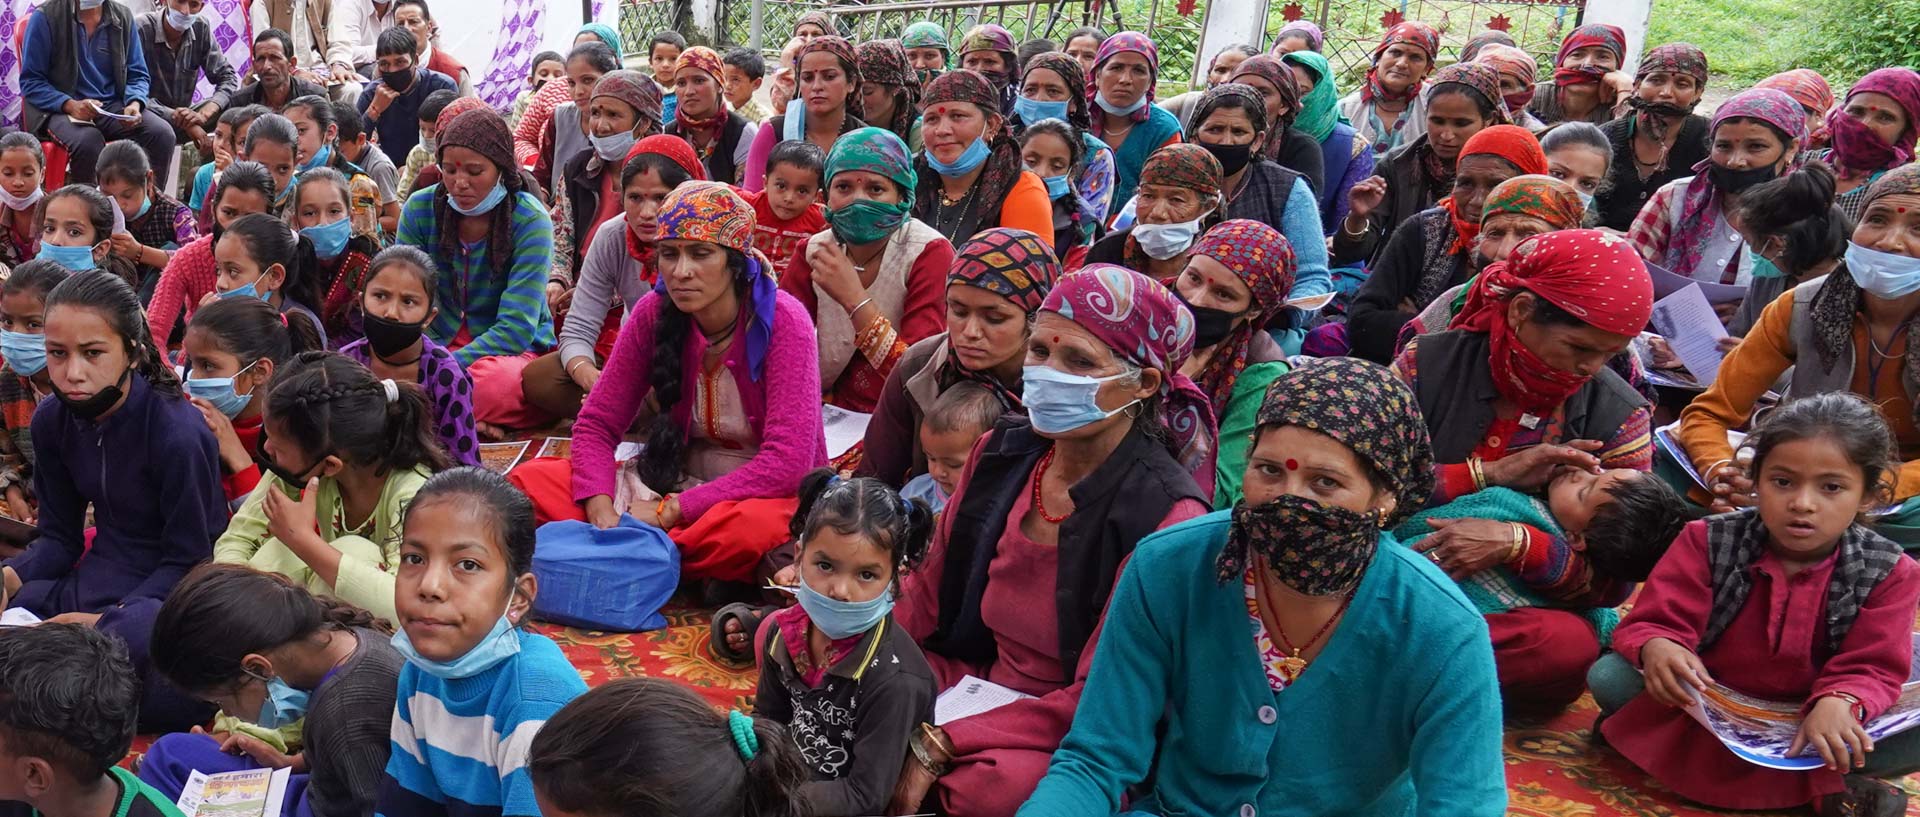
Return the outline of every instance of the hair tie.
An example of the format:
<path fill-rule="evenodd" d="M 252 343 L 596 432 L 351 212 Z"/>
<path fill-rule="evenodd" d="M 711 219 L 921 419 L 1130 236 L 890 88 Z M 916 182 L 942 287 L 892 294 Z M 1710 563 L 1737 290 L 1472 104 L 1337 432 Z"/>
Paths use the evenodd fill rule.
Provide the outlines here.
<path fill-rule="evenodd" d="M 387 404 L 397 403 L 400 398 L 400 391 L 396 382 L 391 379 L 381 379 L 380 384 L 384 390 Z"/>
<path fill-rule="evenodd" d="M 751 762 L 759 751 L 759 742 L 754 729 L 753 718 L 736 709 L 729 711 L 728 722 L 735 748 L 745 762 Z"/>

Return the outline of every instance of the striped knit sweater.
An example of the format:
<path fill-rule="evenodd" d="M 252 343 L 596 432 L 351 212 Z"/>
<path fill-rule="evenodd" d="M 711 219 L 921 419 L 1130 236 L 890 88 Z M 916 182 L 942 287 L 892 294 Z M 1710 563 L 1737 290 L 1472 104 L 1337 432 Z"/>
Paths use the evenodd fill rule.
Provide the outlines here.
<path fill-rule="evenodd" d="M 531 742 L 545 721 L 571 700 L 588 689 L 554 642 L 543 636 L 519 630 L 520 653 L 485 672 L 465 679 L 447 680 L 432 676 L 409 664 L 400 673 L 391 733 L 391 752 L 377 801 L 375 817 L 539 817 L 526 760 Z"/>
<path fill-rule="evenodd" d="M 464 330 L 471 341 L 455 349 L 455 356 L 464 367 L 482 357 L 515 354 L 554 347 L 555 340 L 545 292 L 552 257 L 552 222 L 536 196 L 523 192 L 512 199 L 511 242 L 516 251 L 510 263 L 499 269 L 486 258 L 489 249 L 485 240 L 454 258 L 441 257 L 439 243 L 442 226 L 435 220 L 434 199 L 440 188 L 436 185 L 419 190 L 409 197 L 401 214 L 396 243 L 419 248 L 433 257 L 439 273 L 435 302 L 440 311 L 427 328 L 428 336 L 452 349 Z"/>

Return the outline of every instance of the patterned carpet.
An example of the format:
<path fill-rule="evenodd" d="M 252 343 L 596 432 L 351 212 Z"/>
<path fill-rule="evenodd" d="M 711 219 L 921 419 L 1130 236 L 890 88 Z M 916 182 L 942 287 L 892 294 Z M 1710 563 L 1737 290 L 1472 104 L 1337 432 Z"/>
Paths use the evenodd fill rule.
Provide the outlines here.
<path fill-rule="evenodd" d="M 1590 698 L 1583 698 L 1574 708 L 1550 720 L 1508 723 L 1505 740 L 1510 814 L 1532 817 L 1685 817 L 1728 813 L 1686 805 L 1610 749 L 1590 747 L 1587 738 L 1596 710 Z M 696 690 L 717 707 L 751 708 L 756 676 L 751 669 L 735 669 L 714 657 L 708 643 L 709 612 L 675 603 L 664 611 L 670 623 L 666 629 L 642 634 L 607 634 L 541 625 L 537 629 L 555 638 L 591 686 L 622 676 L 646 676 L 674 679 Z M 1908 814 L 1920 817 L 1919 797 Z M 1920 795 L 1911 778 L 1906 787 Z M 1750 816 L 1768 812 L 1741 812 Z"/>

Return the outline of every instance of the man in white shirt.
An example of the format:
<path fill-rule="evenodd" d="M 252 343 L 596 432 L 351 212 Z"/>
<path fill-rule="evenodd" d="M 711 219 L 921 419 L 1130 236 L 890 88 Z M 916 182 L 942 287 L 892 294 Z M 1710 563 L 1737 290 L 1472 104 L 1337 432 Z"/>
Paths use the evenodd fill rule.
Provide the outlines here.
<path fill-rule="evenodd" d="M 375 77 L 376 46 L 379 35 L 397 25 L 394 0 L 333 0 L 327 38 L 328 42 L 326 57 L 333 84 L 356 85 Z"/>

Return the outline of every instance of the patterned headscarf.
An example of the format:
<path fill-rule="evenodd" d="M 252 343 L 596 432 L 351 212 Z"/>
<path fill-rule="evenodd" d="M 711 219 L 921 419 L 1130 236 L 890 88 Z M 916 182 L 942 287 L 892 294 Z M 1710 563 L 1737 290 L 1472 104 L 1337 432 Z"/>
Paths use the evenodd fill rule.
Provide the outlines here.
<path fill-rule="evenodd" d="M 1397 504 L 1383 527 L 1390 529 L 1426 505 L 1432 494 L 1434 479 L 1433 456 L 1427 428 L 1412 390 L 1386 367 L 1356 358 L 1337 357 L 1313 360 L 1280 376 L 1270 387 L 1255 419 L 1260 428 L 1288 425 L 1300 426 L 1331 437 L 1351 449 L 1394 494 Z"/>
<path fill-rule="evenodd" d="M 1561 66 L 1574 51 L 1591 46 L 1601 46 L 1610 50 L 1613 54 L 1616 66 L 1624 65 L 1624 59 L 1626 48 L 1626 37 L 1624 31 L 1618 26 L 1603 24 L 1590 24 L 1577 27 L 1565 37 L 1555 58 L 1556 67 Z"/>
<path fill-rule="evenodd" d="M 1496 390 L 1527 413 L 1542 417 L 1556 409 L 1591 378 L 1553 368 L 1520 341 L 1507 321 L 1507 304 L 1518 291 L 1528 291 L 1594 327 L 1616 335 L 1635 336 L 1645 327 L 1653 307 L 1653 286 L 1644 262 L 1628 240 L 1607 232 L 1583 229 L 1552 232 L 1532 237 L 1518 245 L 1506 261 L 1489 265 L 1475 280 L 1464 306 L 1450 328 L 1489 333 L 1491 345 L 1490 361 Z"/>
<path fill-rule="evenodd" d="M 1022 69 L 1021 80 L 1023 84 L 1027 74 L 1037 69 L 1049 70 L 1059 76 L 1068 91 L 1068 123 L 1083 131 L 1089 130 L 1091 123 L 1088 98 L 1073 92 L 1086 84 L 1084 70 L 1079 61 L 1063 52 L 1052 51 L 1034 55 Z"/>
<path fill-rule="evenodd" d="M 660 240 L 688 240 L 710 243 L 743 253 L 747 259 L 743 273 L 749 285 L 748 306 L 752 309 L 746 336 L 746 354 L 751 379 L 758 382 L 763 375 L 776 307 L 777 286 L 771 274 L 772 264 L 752 246 L 756 221 L 753 208 L 728 185 L 716 182 L 688 181 L 671 190 L 662 203 L 657 219 Z M 652 290 L 659 295 L 666 296 L 666 279 L 662 275 Z"/>
<path fill-rule="evenodd" d="M 618 32 L 613 26 L 598 22 L 591 22 L 580 27 L 576 32 L 575 39 L 581 34 L 592 34 L 616 54 L 620 53 L 622 46 Z"/>
<path fill-rule="evenodd" d="M 1097 105 L 1095 99 L 1098 93 L 1097 78 L 1107 62 L 1120 53 L 1136 53 L 1142 55 L 1146 60 L 1150 77 L 1158 77 L 1160 64 L 1156 45 L 1147 35 L 1132 31 L 1122 31 L 1107 38 L 1098 49 L 1092 72 L 1086 78 L 1086 101 L 1090 111 Z M 1134 122 L 1144 122 L 1150 117 L 1155 95 L 1155 80 L 1148 79 L 1144 98 L 1149 104 L 1143 106 L 1128 117 Z M 1098 138 L 1104 138 L 1105 116 L 1093 117 L 1091 132 Z"/>
<path fill-rule="evenodd" d="M 1367 72 L 1361 94 L 1362 103 L 1370 104 L 1377 100 L 1392 102 L 1413 100 L 1423 87 L 1423 82 L 1415 82 L 1401 92 L 1390 92 L 1377 78 L 1379 60 L 1387 49 L 1395 45 L 1406 45 L 1421 49 L 1427 56 L 1430 69 L 1438 54 L 1440 35 L 1432 26 L 1416 21 L 1404 21 L 1390 28 L 1385 32 L 1380 43 L 1372 53 L 1372 63 Z"/>
<path fill-rule="evenodd" d="M 1805 68 L 1797 68 L 1770 76 L 1755 84 L 1755 88 L 1768 88 L 1781 91 L 1798 101 L 1810 116 L 1822 116 L 1834 106 L 1836 99 L 1829 83 L 1819 72 Z"/>
<path fill-rule="evenodd" d="M 950 52 L 945 29 L 938 24 L 930 21 L 921 21 L 910 24 L 904 31 L 901 40 L 903 48 L 934 48 L 946 53 Z"/>
<path fill-rule="evenodd" d="M 847 171 L 862 171 L 875 173 L 893 181 L 901 191 L 904 205 L 910 210 L 913 204 L 918 178 L 906 142 L 890 130 L 869 126 L 852 131 L 839 137 L 826 159 L 823 176 L 829 183 L 836 174 Z"/>
<path fill-rule="evenodd" d="M 1170 289 L 1133 270 L 1113 264 L 1092 264 L 1058 279 L 1044 300 L 1040 310 L 1053 312 L 1077 324 L 1113 350 L 1117 356 L 1137 367 L 1157 369 L 1162 375 L 1160 396 L 1166 399 L 1164 414 L 1177 458 L 1192 471 L 1203 489 L 1210 492 L 1217 434 L 1209 400 L 1190 379 L 1178 372 L 1193 350 L 1195 326 L 1192 314 Z"/>
<path fill-rule="evenodd" d="M 1920 115 L 1920 75 L 1905 67 L 1881 68 L 1866 75 L 1847 92 L 1848 101 L 1859 93 L 1872 92 L 1887 96 L 1903 109 L 1907 125 L 1895 141 L 1889 142 L 1846 114 L 1844 110 L 1832 110 L 1827 115 L 1826 130 L 1832 134 L 1832 151 L 1829 157 L 1838 170 L 1849 171 L 1856 175 L 1904 165 L 1913 160 L 1916 135 L 1920 130 L 1914 118 Z"/>
<path fill-rule="evenodd" d="M 1332 79 L 1330 64 L 1324 55 L 1309 50 L 1287 54 L 1282 60 L 1296 70 L 1306 70 L 1315 81 L 1312 89 L 1300 98 L 1300 105 L 1292 125 L 1320 142 L 1326 139 L 1341 120 L 1338 105 L 1339 94 Z"/>
<path fill-rule="evenodd" d="M 1013 67 L 1017 50 L 1012 33 L 1005 28 L 996 24 L 980 24 L 969 30 L 962 38 L 956 50 L 960 56 L 977 51 L 993 51 L 1002 54 L 1006 59 L 1008 65 Z"/>
<path fill-rule="evenodd" d="M 793 28 L 796 32 L 801 25 L 813 24 L 822 29 L 822 34 L 826 36 L 841 36 L 831 14 L 823 10 L 814 10 L 801 15 L 796 19 Z"/>
<path fill-rule="evenodd" d="M 1495 113 L 1493 125 L 1511 124 L 1511 115 L 1500 90 L 1499 71 L 1491 65 L 1484 63 L 1457 63 L 1441 69 L 1433 74 L 1429 82 L 1428 98 L 1442 85 L 1459 85 L 1478 95 Z"/>
<path fill-rule="evenodd" d="M 1461 49 L 1459 62 L 1473 62 L 1482 54 L 1485 47 L 1494 44 L 1517 47 L 1517 42 L 1505 32 L 1497 30 L 1487 30 L 1475 35 L 1467 40 Z"/>
<path fill-rule="evenodd" d="M 1275 36 L 1275 45 L 1272 51 L 1272 56 L 1279 57 L 1279 43 L 1291 35 L 1305 36 L 1309 43 L 1309 51 L 1318 52 L 1323 48 L 1325 39 L 1323 31 L 1317 24 L 1304 19 L 1289 22 L 1282 26 Z"/>
<path fill-rule="evenodd" d="M 1474 61 L 1492 66 L 1501 73 L 1514 76 L 1522 85 L 1522 91 L 1502 96 L 1510 112 L 1524 111 L 1536 93 L 1537 63 L 1534 57 L 1520 49 L 1496 43 L 1491 43 L 1482 48 Z"/>
<path fill-rule="evenodd" d="M 1642 59 L 1636 70 L 1636 83 L 1654 73 L 1676 73 L 1693 77 L 1697 85 L 1702 87 L 1707 83 L 1709 70 L 1707 58 L 1703 50 L 1689 43 L 1677 42 L 1662 45 L 1651 49 Z"/>
<path fill-rule="evenodd" d="M 1524 127 L 1509 125 L 1494 125 L 1475 133 L 1463 146 L 1456 161 L 1478 155 L 1487 155 L 1499 157 L 1515 167 L 1521 175 L 1532 174 L 1544 175 L 1549 172 L 1547 161 L 1536 137 Z M 1448 249 L 1449 254 L 1460 254 L 1471 250 L 1475 245 L 1481 226 L 1481 213 L 1462 213 L 1453 196 L 1449 195 L 1436 205 L 1448 213 L 1457 236 Z"/>
<path fill-rule="evenodd" d="M 1266 115 L 1264 95 L 1251 86 L 1238 82 L 1237 78 L 1204 91 L 1200 99 L 1194 106 L 1191 121 L 1196 132 L 1214 110 L 1232 101 L 1248 118 L 1256 138 L 1263 134 L 1268 134 L 1268 144 L 1264 153 L 1269 159 L 1276 157 L 1279 144 L 1285 140 L 1284 128 L 1270 128 Z"/>
<path fill-rule="evenodd" d="M 1483 210 L 1482 223 L 1497 214 L 1510 213 L 1538 219 L 1548 224 L 1551 230 L 1566 230 L 1578 228 L 1584 220 L 1586 209 L 1575 188 L 1561 180 L 1544 174 L 1528 174 L 1511 178 L 1494 188 L 1486 199 Z"/>
<path fill-rule="evenodd" d="M 1245 368 L 1255 332 L 1264 332 L 1268 323 L 1281 312 L 1294 282 L 1296 263 L 1295 253 L 1286 238 L 1271 226 L 1253 220 L 1233 219 L 1215 226 L 1195 243 L 1190 258 L 1208 257 L 1224 266 L 1247 286 L 1252 296 L 1246 320 L 1216 345 L 1213 356 L 1195 379 L 1202 392 L 1210 396 L 1215 417 L 1224 417 L 1238 377 Z"/>
<path fill-rule="evenodd" d="M 663 134 L 655 134 L 638 140 L 621 161 L 622 168 L 639 156 L 650 154 L 665 156 L 689 174 L 690 180 L 707 181 L 706 170 L 688 141 L 682 137 Z M 655 239 L 643 240 L 629 229 L 624 232 L 629 256 L 641 263 L 643 277 L 650 282 L 655 272 Z"/>
<path fill-rule="evenodd" d="M 888 39 L 863 42 L 856 49 L 862 81 L 893 87 L 893 111 L 889 122 L 873 123 L 892 131 L 903 139 L 907 138 L 919 113 L 916 106 L 920 93 L 919 77 L 909 65 L 904 47 L 897 41 Z"/>
<path fill-rule="evenodd" d="M 1715 216 L 1719 207 L 1719 198 L 1708 171 L 1712 159 L 1702 160 L 1693 167 L 1694 175 L 1681 193 L 1681 215 L 1673 225 L 1667 253 L 1658 261 L 1667 268 L 1674 270 L 1694 270 L 1699 266 L 1706 247 L 1721 234 L 1722 227 Z M 1717 109 L 1708 129 L 1709 141 L 1721 125 L 1734 118 L 1753 119 L 1768 123 L 1794 143 L 1803 143 L 1806 137 L 1806 120 L 1804 111 L 1797 102 L 1783 92 L 1769 89 L 1749 89 L 1731 98 Z"/>
<path fill-rule="evenodd" d="M 988 214 L 997 213 L 1024 170 L 1018 145 L 1013 139 L 1003 117 L 1000 128 L 982 135 L 991 151 L 952 228 L 949 241 L 962 241 L 990 224 L 983 223 Z M 972 104 L 989 116 L 1000 115 L 1000 99 L 990 81 L 978 72 L 963 69 L 945 73 L 931 82 L 921 103 L 924 110 L 943 103 L 959 102 Z M 918 218 L 946 234 L 932 208 L 940 203 L 940 177 L 927 160 L 931 153 L 923 151 L 915 158 L 915 168 L 919 175 Z"/>
<path fill-rule="evenodd" d="M 1143 166 L 1140 185 L 1160 185 L 1194 190 L 1205 195 L 1216 196 L 1220 193 L 1223 170 L 1217 158 L 1200 145 L 1182 142 L 1163 146 L 1148 157 Z"/>
<path fill-rule="evenodd" d="M 1282 121 L 1270 123 L 1273 134 L 1265 152 L 1269 158 L 1277 159 L 1284 139 L 1285 131 L 1291 127 L 1302 106 L 1301 99 L 1292 69 L 1273 57 L 1262 55 L 1249 58 L 1242 62 L 1229 78 L 1229 83 L 1239 83 L 1248 77 L 1258 77 L 1276 88 L 1282 101 L 1288 112 Z M 1197 128 L 1203 117 L 1197 113 L 1192 123 Z M 1264 114 L 1264 97 L 1262 103 Z"/>
<path fill-rule="evenodd" d="M 443 133 L 450 128 L 453 120 L 466 111 L 480 109 L 491 109 L 483 100 L 473 96 L 462 96 L 455 99 L 446 106 L 436 121 L 436 133 Z M 434 158 L 438 162 L 438 155 Z"/>
<path fill-rule="evenodd" d="M 960 246 L 946 280 L 946 286 L 969 286 L 1003 297 L 1029 316 L 1040 309 L 1055 281 L 1063 274 L 1062 267 L 1045 241 L 1032 233 L 1012 228 L 992 227 L 977 233 Z M 938 377 L 943 389 L 963 379 L 978 382 L 997 395 L 1004 406 L 1014 410 L 1022 406 L 1020 395 L 1008 389 L 990 373 L 968 370 L 949 347 L 949 352 Z"/>
<path fill-rule="evenodd" d="M 661 133 L 663 98 L 658 86 L 652 79 L 636 71 L 621 69 L 604 74 L 594 86 L 590 98 L 595 99 L 605 97 L 615 99 L 636 110 L 639 124 L 638 133 L 644 136 Z M 588 172 L 597 174 L 604 163 L 596 152 L 590 156 L 587 165 Z"/>

